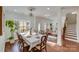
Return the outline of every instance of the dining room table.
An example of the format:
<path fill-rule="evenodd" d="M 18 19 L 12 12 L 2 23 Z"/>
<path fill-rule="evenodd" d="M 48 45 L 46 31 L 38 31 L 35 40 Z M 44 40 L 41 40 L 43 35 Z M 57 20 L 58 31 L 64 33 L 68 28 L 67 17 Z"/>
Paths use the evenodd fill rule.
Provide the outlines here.
<path fill-rule="evenodd" d="M 43 35 L 38 33 L 34 33 L 31 35 L 27 35 L 27 33 L 25 32 L 23 33 L 19 33 L 23 38 L 26 43 L 30 46 L 29 50 L 30 52 L 32 48 L 41 43 L 41 38 Z"/>

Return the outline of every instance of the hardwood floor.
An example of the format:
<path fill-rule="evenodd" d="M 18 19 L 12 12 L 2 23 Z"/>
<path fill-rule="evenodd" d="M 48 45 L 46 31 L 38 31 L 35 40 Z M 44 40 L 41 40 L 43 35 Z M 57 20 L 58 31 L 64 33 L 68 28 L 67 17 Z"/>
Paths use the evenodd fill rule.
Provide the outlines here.
<path fill-rule="evenodd" d="M 59 46 L 55 44 L 57 43 L 48 42 L 47 44 L 47 48 L 49 52 L 79 52 L 79 43 L 73 42 L 68 40 L 64 40 L 64 46 Z"/>
<path fill-rule="evenodd" d="M 5 45 L 5 50 L 3 51 L 7 52 L 11 52 L 11 50 L 14 44 L 10 44 L 10 42 L 6 42 Z"/>
<path fill-rule="evenodd" d="M 52 42 L 49 41 L 47 42 L 47 50 L 48 52 L 79 52 L 79 43 L 76 43 L 68 40 L 64 40 L 64 46 L 58 46 L 58 45 L 56 45 L 56 43 Z M 5 44 L 5 52 L 20 52 L 18 47 L 18 51 L 16 51 L 17 47 L 18 44 L 10 44 L 10 43 Z M 12 50 L 14 46 L 15 45 L 15 48 L 14 48 L 15 50 L 14 51 Z M 16 48 L 16 49 L 15 49 Z M 25 50 L 26 50 L 26 49 Z"/>

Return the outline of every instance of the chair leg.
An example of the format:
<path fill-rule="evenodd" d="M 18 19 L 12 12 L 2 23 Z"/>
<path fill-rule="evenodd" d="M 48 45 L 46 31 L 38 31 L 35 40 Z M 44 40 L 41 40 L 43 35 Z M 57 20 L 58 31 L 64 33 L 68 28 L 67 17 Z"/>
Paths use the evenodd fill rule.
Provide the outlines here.
<path fill-rule="evenodd" d="M 47 52 L 47 47 L 45 47 L 45 51 Z"/>

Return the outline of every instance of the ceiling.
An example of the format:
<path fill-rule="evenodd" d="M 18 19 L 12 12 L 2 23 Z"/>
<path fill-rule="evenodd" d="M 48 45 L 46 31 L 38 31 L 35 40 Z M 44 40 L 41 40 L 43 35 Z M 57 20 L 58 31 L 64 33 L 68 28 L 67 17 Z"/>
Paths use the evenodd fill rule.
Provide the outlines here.
<path fill-rule="evenodd" d="M 33 14 L 36 16 L 46 16 L 47 17 L 48 16 L 53 17 L 51 16 L 56 16 L 57 14 L 57 10 L 59 9 L 56 9 L 60 7 L 51 7 L 53 6 L 49 7 L 45 6 L 43 7 L 41 6 L 37 7 L 39 6 L 34 6 L 32 7 L 36 9 L 33 11 Z M 8 6 L 10 7 L 4 7 L 5 9 L 6 10 L 18 13 L 23 13 L 27 15 L 31 12 L 28 10 L 29 6 L 15 6 L 17 7 L 13 6 Z"/>
<path fill-rule="evenodd" d="M 71 7 L 73 6 L 70 7 L 66 6 L 68 7 L 64 6 L 4 6 L 4 10 L 17 13 L 21 13 L 27 15 L 29 15 L 30 11 L 29 12 L 29 7 L 32 7 L 36 9 L 32 12 L 34 14 L 32 15 L 38 16 L 42 16 L 52 18 L 57 17 L 58 12 L 60 12 L 59 8 L 60 10 L 60 7 L 63 11 L 62 15 L 68 11 L 71 12 L 69 11 L 74 12 L 72 10 L 74 9 L 72 8 L 77 8 L 79 7 Z"/>

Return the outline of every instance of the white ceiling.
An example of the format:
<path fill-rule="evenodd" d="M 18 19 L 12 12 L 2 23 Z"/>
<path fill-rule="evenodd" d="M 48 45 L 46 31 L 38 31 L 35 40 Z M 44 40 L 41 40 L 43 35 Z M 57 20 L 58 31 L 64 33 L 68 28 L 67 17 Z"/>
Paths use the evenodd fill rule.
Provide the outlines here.
<path fill-rule="evenodd" d="M 70 7 L 66 6 L 68 7 L 62 6 L 60 8 L 60 6 L 31 6 L 33 7 L 36 9 L 33 11 L 33 13 L 35 16 L 39 16 L 50 17 L 51 18 L 56 17 L 59 11 L 58 9 L 61 8 L 63 12 L 63 14 L 67 12 L 73 12 L 73 10 L 76 10 L 74 8 L 79 8 L 75 6 L 73 7 L 72 6 Z M 27 9 L 30 7 L 32 7 L 30 6 L 6 6 L 5 5 L 4 10 L 17 13 L 21 13 L 27 15 L 31 12 Z"/>
<path fill-rule="evenodd" d="M 57 12 L 59 7 L 54 7 L 50 6 L 52 7 L 46 6 L 42 7 L 44 6 L 32 6 L 35 8 L 35 12 L 34 10 L 33 13 L 35 16 L 47 16 L 45 17 L 49 16 L 52 17 L 57 15 Z M 28 9 L 30 7 L 28 6 L 15 6 L 17 7 L 13 6 L 9 6 L 7 7 L 8 6 L 4 7 L 4 9 L 9 11 L 19 13 L 23 13 L 27 15 L 30 13 Z M 48 9 L 49 7 L 49 11 Z"/>

